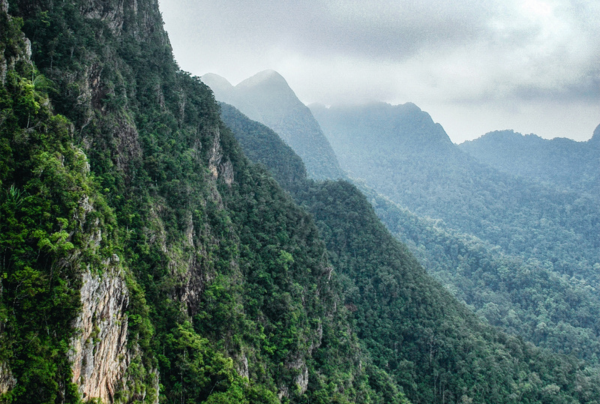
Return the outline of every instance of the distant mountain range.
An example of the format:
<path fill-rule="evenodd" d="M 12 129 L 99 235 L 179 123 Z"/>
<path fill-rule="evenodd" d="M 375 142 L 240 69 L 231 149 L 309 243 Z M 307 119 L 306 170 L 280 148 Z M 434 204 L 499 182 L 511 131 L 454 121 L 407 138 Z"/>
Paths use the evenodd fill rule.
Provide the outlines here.
<path fill-rule="evenodd" d="M 589 199 L 544 187 L 482 165 L 451 143 L 440 126 L 415 106 L 375 106 L 373 118 L 364 120 L 359 107 L 347 119 L 362 126 L 336 134 L 336 146 L 344 135 L 358 160 L 343 159 L 354 175 L 373 182 L 361 188 L 337 177 L 345 176 L 315 118 L 276 72 L 264 72 L 234 87 L 212 75 L 216 92 L 241 104 L 271 127 L 253 121 L 233 106 L 217 103 L 209 86 L 177 67 L 156 0 L 86 2 L 10 2 L 0 1 L 0 286 L 0 403 L 187 403 L 256 404 L 595 403 L 600 395 L 598 361 L 598 317 L 597 208 Z M 407 194 L 418 210 L 446 217 L 449 223 L 418 217 L 396 202 Z M 503 249 L 520 253 L 516 260 L 503 254 Z M 541 349 L 510 332 L 551 350 Z"/>
<path fill-rule="evenodd" d="M 386 370 L 413 403 L 440 402 L 513 402 L 516 393 L 537 402 L 545 402 L 552 398 L 554 387 L 531 389 L 527 392 L 519 384 L 523 378 L 542 376 L 539 385 L 546 386 L 562 366 L 572 367 L 574 363 L 535 348 L 519 339 L 487 326 L 427 275 L 405 247 L 391 236 L 374 214 L 387 220 L 395 236 L 412 244 L 421 260 L 429 266 L 438 264 L 429 270 L 454 293 L 492 323 L 544 346 L 581 356 L 581 349 L 591 358 L 600 349 L 585 337 L 595 331 L 588 314 L 600 305 L 594 297 L 569 287 L 562 295 L 582 300 L 579 311 L 573 310 L 557 290 L 557 280 L 545 273 L 530 275 L 532 268 L 507 261 L 488 252 L 484 245 L 447 233 L 363 187 L 364 194 L 355 186 L 344 181 L 315 182 L 307 179 L 303 169 L 294 161 L 275 157 L 289 154 L 289 147 L 268 128 L 251 120 L 233 107 L 222 103 L 222 119 L 230 127 L 246 154 L 266 167 L 314 217 L 327 247 L 329 259 L 342 287 L 343 304 L 350 314 L 358 337 L 363 341 L 373 359 L 373 367 Z M 560 331 L 569 333 L 569 339 L 559 347 L 553 339 L 562 338 L 555 323 L 557 311 L 541 319 L 535 316 L 537 310 L 546 308 L 548 298 L 555 305 L 563 305 L 571 316 Z M 373 368 L 370 376 L 377 384 L 386 380 L 383 373 L 375 373 Z M 537 334 L 528 330 L 539 321 L 548 321 L 548 328 L 539 327 Z M 424 245 L 435 247 L 436 253 L 419 254 Z M 292 162 L 295 183 L 289 181 L 288 160 Z M 532 281 L 540 284 L 540 291 L 533 296 L 530 287 Z M 388 385 L 384 403 L 392 402 L 392 389 Z M 589 328 L 578 328 L 571 324 L 584 321 L 590 322 Z M 526 306 L 524 299 L 532 299 L 532 305 Z M 547 368 L 552 362 L 560 368 Z M 456 294 L 461 282 L 465 287 Z M 578 333 L 583 337 L 578 339 L 571 336 Z M 507 283 L 512 290 L 499 286 Z M 460 272 L 453 266 L 460 262 Z M 422 242 L 415 246 L 414 238 Z"/>
<path fill-rule="evenodd" d="M 412 104 L 393 106 L 382 103 L 351 107 L 312 107 L 313 112 L 338 155 L 342 167 L 354 178 L 362 179 L 377 191 L 419 215 L 443 220 L 450 228 L 473 235 L 492 244 L 502 247 L 505 252 L 546 261 L 560 272 L 570 274 L 585 274 L 599 278 L 592 267 L 599 260 L 600 234 L 600 210 L 594 200 L 576 193 L 545 186 L 536 181 L 503 173 L 478 161 L 452 143 L 440 125 L 433 122 L 430 116 Z"/>
<path fill-rule="evenodd" d="M 282 138 L 303 160 L 309 175 L 316 179 L 334 179 L 344 177 L 332 148 L 310 111 L 297 97 L 284 78 L 275 71 L 269 70 L 259 73 L 243 81 L 236 86 L 231 85 L 226 79 L 215 74 L 207 74 L 202 77 L 202 81 L 212 89 L 217 100 L 233 105 L 250 118 L 267 126 L 279 134 Z"/>
<path fill-rule="evenodd" d="M 577 142 L 571 139 L 559 138 L 548 140 L 532 134 L 524 135 L 509 130 L 492 132 L 474 140 L 465 142 L 459 145 L 461 149 L 485 164 L 507 173 L 548 183 L 563 189 L 575 191 L 596 198 L 600 197 L 600 124 L 596 129 L 592 138 L 586 142 Z"/>

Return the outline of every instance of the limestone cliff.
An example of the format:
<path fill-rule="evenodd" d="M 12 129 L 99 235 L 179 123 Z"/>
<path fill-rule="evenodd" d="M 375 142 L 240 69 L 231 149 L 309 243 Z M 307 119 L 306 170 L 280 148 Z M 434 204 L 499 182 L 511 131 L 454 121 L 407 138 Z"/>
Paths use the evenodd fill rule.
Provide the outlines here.
<path fill-rule="evenodd" d="M 93 275 L 89 272 L 83 273 L 83 284 L 81 291 L 82 310 L 74 325 L 79 332 L 72 342 L 73 381 L 78 385 L 83 398 L 99 398 L 107 403 L 112 402 L 118 384 L 124 376 L 131 359 L 131 354 L 127 347 L 127 333 L 128 319 L 125 313 L 128 305 L 128 291 L 120 273 L 114 270 L 101 275 Z"/>

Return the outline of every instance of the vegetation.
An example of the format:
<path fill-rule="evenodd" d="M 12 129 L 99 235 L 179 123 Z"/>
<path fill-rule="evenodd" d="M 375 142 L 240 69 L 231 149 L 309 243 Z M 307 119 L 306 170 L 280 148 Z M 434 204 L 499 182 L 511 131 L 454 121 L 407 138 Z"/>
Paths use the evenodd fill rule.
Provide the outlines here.
<path fill-rule="evenodd" d="M 315 183 L 307 179 L 302 163 L 276 135 L 224 105 L 221 111 L 208 86 L 176 67 L 156 2 L 143 0 L 132 3 L 73 1 L 24 0 L 11 2 L 10 15 L 0 11 L 0 49 L 8 70 L 0 88 L 0 325 L 0 384 L 8 390 L 0 399 L 12 403 L 66 403 L 97 402 L 95 397 L 83 397 L 70 367 L 73 340 L 80 337 L 75 322 L 83 312 L 80 296 L 84 273 L 121 277 L 126 285 L 127 350 L 132 358 L 110 401 L 117 403 L 366 403 L 451 402 L 594 402 L 600 396 L 598 374 L 576 359 L 545 352 L 487 326 L 427 275 L 408 251 L 384 229 L 363 194 L 346 182 Z M 24 34 L 32 41 L 30 59 Z M 221 113 L 235 134 L 222 123 Z M 241 147 L 258 163 L 249 161 Z"/>
<path fill-rule="evenodd" d="M 318 180 L 344 178 L 345 174 L 340 168 L 337 158 L 332 148 L 309 109 L 299 100 L 284 78 L 276 72 L 267 70 L 259 73 L 243 81 L 234 87 L 225 79 L 215 74 L 208 74 L 202 78 L 213 90 L 217 100 L 231 104 L 252 119 L 269 127 L 277 133 L 295 152 L 303 161 L 310 177 Z"/>
<path fill-rule="evenodd" d="M 77 403 L 83 399 L 73 378 L 68 357 L 73 338 L 78 338 L 74 320 L 82 313 L 79 295 L 85 270 L 102 275 L 116 264 L 128 287 L 128 349 L 133 357 L 120 388 L 109 400 L 117 402 L 155 402 L 158 393 L 161 402 L 258 403 L 361 403 L 406 402 L 391 380 L 370 362 L 351 330 L 316 227 L 310 216 L 294 203 L 265 170 L 247 161 L 230 131 L 220 122 L 219 109 L 209 89 L 198 80 L 179 70 L 172 57 L 155 2 L 138 1 L 136 6 L 107 1 L 98 7 L 80 2 L 11 2 L 12 19 L 2 12 L 2 44 L 9 72 L 0 93 L 2 110 L 2 159 L 0 204 L 2 281 L 2 366 L 17 383 L 2 399 L 14 403 Z M 32 42 L 33 62 L 28 59 L 20 25 Z"/>
<path fill-rule="evenodd" d="M 462 143 L 459 147 L 464 151 L 481 162 L 503 172 L 547 183 L 560 188 L 580 193 L 596 199 L 600 193 L 600 175 L 598 163 L 598 144 L 596 140 L 600 138 L 600 125 L 596 130 L 599 136 L 586 142 L 578 142 L 564 138 L 558 138 L 550 140 L 543 139 L 533 134 L 524 136 L 513 131 L 498 131 L 489 133 L 475 140 Z"/>
<path fill-rule="evenodd" d="M 600 304 L 597 293 L 586 281 L 558 275 L 535 259 L 526 261 L 522 258 L 503 254 L 499 248 L 491 246 L 474 237 L 448 229 L 440 220 L 422 219 L 362 185 L 362 189 L 373 206 L 378 216 L 395 237 L 407 245 L 422 265 L 456 297 L 474 310 L 481 318 L 513 335 L 518 335 L 535 344 L 560 353 L 567 353 L 597 363 L 600 356 L 600 327 L 597 316 L 593 314 L 600 310 Z"/>
<path fill-rule="evenodd" d="M 598 395 L 595 385 L 599 373 L 571 357 L 559 356 L 539 349 L 517 337 L 507 335 L 483 323 L 428 275 L 406 248 L 385 229 L 367 200 L 356 187 L 343 181 L 316 183 L 309 180 L 291 190 L 296 199 L 313 214 L 327 247 L 331 264 L 340 275 L 344 305 L 351 313 L 357 335 L 372 357 L 375 365 L 389 374 L 412 402 L 567 402 L 572 399 L 593 402 Z M 275 148 L 286 148 L 282 141 L 271 136 L 271 131 L 266 127 L 250 123 L 247 117 L 229 112 L 223 115 L 226 124 L 230 125 L 242 145 L 247 144 L 245 138 L 261 136 L 272 144 L 249 152 L 274 166 L 270 167 L 276 173 L 284 162 L 268 158 L 260 152 L 269 153 Z"/>
<path fill-rule="evenodd" d="M 445 284 L 467 302 L 495 323 L 545 347 L 596 360 L 599 334 L 593 313 L 597 308 L 598 287 L 600 210 L 592 198 L 575 192 L 560 190 L 528 179 L 499 172 L 476 161 L 453 144 L 440 126 L 414 105 L 374 104 L 349 108 L 312 108 L 340 157 L 341 165 L 378 193 L 420 217 L 430 217 L 434 221 L 416 221 L 402 213 L 385 214 L 386 208 L 378 207 L 379 215 L 393 233 L 406 241 L 413 239 L 413 251 L 422 259 L 422 263 Z"/>

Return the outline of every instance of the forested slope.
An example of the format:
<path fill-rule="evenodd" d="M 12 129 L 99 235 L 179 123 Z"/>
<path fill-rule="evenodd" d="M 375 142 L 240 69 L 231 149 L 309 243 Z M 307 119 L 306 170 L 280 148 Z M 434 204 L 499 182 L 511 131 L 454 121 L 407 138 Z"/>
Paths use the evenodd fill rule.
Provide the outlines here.
<path fill-rule="evenodd" d="M 481 317 L 511 334 L 520 336 L 529 341 L 558 353 L 567 353 L 596 363 L 600 357 L 600 318 L 595 314 L 600 312 L 600 299 L 596 291 L 588 282 L 560 275 L 538 261 L 505 254 L 498 248 L 475 237 L 449 229 L 442 221 L 421 218 L 378 194 L 361 183 L 360 188 L 371 203 L 380 219 L 395 237 L 407 245 L 410 250 L 431 275 L 443 284 L 455 297 L 464 302 Z"/>
<path fill-rule="evenodd" d="M 375 364 L 389 372 L 414 403 L 459 402 L 519 403 L 524 402 L 567 402 L 573 399 L 592 403 L 600 394 L 595 385 L 598 375 L 594 369 L 584 369 L 584 364 L 575 359 L 542 351 L 516 337 L 507 335 L 482 323 L 467 307 L 461 304 L 428 275 L 403 245 L 393 238 L 378 219 L 368 201 L 355 186 L 343 181 L 318 183 L 306 181 L 305 185 L 291 190 L 296 199 L 313 214 L 327 246 L 329 258 L 343 285 L 343 303 L 352 314 L 358 336 L 373 357 Z M 227 106 L 222 114 L 226 124 L 232 128 L 242 147 L 252 147 L 257 137 L 262 137 L 261 148 L 246 151 L 265 164 L 274 172 L 279 172 L 286 161 L 270 158 L 263 154 L 278 148 L 285 150 L 285 145 L 267 128 L 251 120 Z"/>
<path fill-rule="evenodd" d="M 595 287 L 600 279 L 594 265 L 600 261 L 600 209 L 594 200 L 576 193 L 563 191 L 500 172 L 478 162 L 452 143 L 439 124 L 435 124 L 429 115 L 411 104 L 393 106 L 381 103 L 354 107 L 314 107 L 313 112 L 333 146 L 343 167 L 356 179 L 363 179 L 367 185 L 420 216 L 442 219 L 452 229 L 475 236 L 493 245 L 501 247 L 505 253 L 521 256 L 526 259 L 536 259 L 556 272 L 585 279 Z"/>
<path fill-rule="evenodd" d="M 41 1 L 10 2 L 10 17 L 1 9 L 0 39 L 4 72 L 0 89 L 2 158 L 0 168 L 0 261 L 2 265 L 0 400 L 13 403 L 77 403 L 82 401 L 167 403 L 406 402 L 383 372 L 374 367 L 352 332 L 315 223 L 265 171 L 247 160 L 231 133 L 220 121 L 218 105 L 208 87 L 176 67 L 156 1 L 51 2 Z"/>
<path fill-rule="evenodd" d="M 561 188 L 578 192 L 597 199 L 600 193 L 600 129 L 600 124 L 594 133 L 593 138 L 586 142 L 578 142 L 564 138 L 556 138 L 551 140 L 543 139 L 535 135 L 524 135 L 510 131 L 498 131 L 489 133 L 477 139 L 459 144 L 460 148 L 483 163 L 504 172 L 548 183 Z"/>

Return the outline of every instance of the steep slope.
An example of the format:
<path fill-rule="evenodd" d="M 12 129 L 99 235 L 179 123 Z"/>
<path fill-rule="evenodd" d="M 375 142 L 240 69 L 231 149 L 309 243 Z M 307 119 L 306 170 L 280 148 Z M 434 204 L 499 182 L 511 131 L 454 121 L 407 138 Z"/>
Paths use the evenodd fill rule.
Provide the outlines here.
<path fill-rule="evenodd" d="M 498 249 L 472 236 L 451 230 L 440 221 L 422 219 L 360 183 L 359 187 L 373 206 L 378 216 L 394 236 L 407 245 L 427 271 L 437 279 L 459 299 L 468 305 L 491 324 L 501 327 L 506 331 L 559 353 L 567 353 L 596 362 L 600 356 L 600 320 L 594 313 L 600 312 L 600 297 L 586 282 L 565 279 L 537 261 L 528 262 L 522 258 L 501 253 Z M 245 152 L 251 160 L 265 164 L 284 188 L 294 191 L 307 179 L 298 157 L 270 129 L 245 117 L 232 106 L 221 104 L 221 114 L 224 121 L 233 131 Z"/>
<path fill-rule="evenodd" d="M 595 288 L 591 288 L 587 282 L 567 278 L 556 273 L 536 260 L 529 261 L 502 253 L 499 249 L 472 236 L 448 229 L 441 221 L 421 218 L 361 184 L 360 188 L 370 201 L 378 216 L 394 236 L 407 245 L 410 250 L 427 271 L 458 298 L 491 324 L 500 327 L 507 332 L 559 353 L 567 353 L 595 363 L 600 359 L 600 321 L 594 313 L 600 312 L 600 300 Z"/>
<path fill-rule="evenodd" d="M 238 136 L 236 137 L 245 154 L 255 163 L 259 163 L 267 167 L 273 176 L 284 189 L 293 189 L 297 184 L 302 184 L 306 181 L 307 177 L 305 166 L 301 158 L 288 146 L 282 143 L 280 137 L 274 132 L 258 122 L 247 119 L 243 119 L 240 112 L 234 107 L 225 103 L 220 103 L 222 119 L 234 133 L 243 133 L 248 136 Z"/>
<path fill-rule="evenodd" d="M 600 278 L 593 267 L 600 260 L 600 210 L 594 201 L 574 193 L 564 192 L 499 172 L 478 162 L 451 143 L 441 127 L 433 122 L 429 116 L 412 105 L 399 105 L 375 104 L 353 107 L 312 108 L 314 113 L 330 139 L 343 167 L 354 177 L 365 180 L 367 185 L 420 216 L 443 219 L 447 226 L 463 233 L 474 235 L 482 240 L 501 247 L 506 253 L 540 261 L 558 273 L 585 278 L 595 286 Z"/>
<path fill-rule="evenodd" d="M 593 386 L 598 377 L 597 372 L 586 370 L 573 359 L 546 353 L 484 325 L 464 306 L 459 303 L 424 271 L 406 249 L 394 239 L 378 220 L 367 200 L 354 186 L 342 181 L 319 183 L 308 181 L 302 187 L 295 186 L 294 195 L 314 216 L 327 243 L 328 254 L 344 288 L 344 304 L 353 315 L 358 335 L 373 357 L 376 365 L 390 373 L 412 401 L 421 403 L 466 402 L 549 402 L 574 399 L 584 401 L 593 400 L 599 393 Z M 231 127 L 248 154 L 264 162 L 274 172 L 280 172 L 284 161 L 264 155 L 277 149 L 286 150 L 286 145 L 269 130 L 228 106 L 222 113 L 225 123 Z M 253 144 L 260 144 L 261 148 L 252 150 Z"/>
<path fill-rule="evenodd" d="M 94 2 L 83 0 L 72 2 L 21 1 L 11 3 L 10 18 L 2 1 L 0 32 L 2 54 L 0 196 L 0 259 L 2 263 L 0 363 L 0 400 L 16 403 L 77 403 L 83 401 L 114 403 L 203 402 L 217 403 L 338 402 L 405 402 L 384 377 L 377 382 L 368 380 L 373 368 L 350 330 L 315 223 L 263 169 L 248 162 L 229 130 L 220 122 L 219 109 L 209 89 L 199 80 L 179 70 L 173 59 L 156 0 Z"/>
<path fill-rule="evenodd" d="M 259 73 L 243 81 L 234 87 L 223 78 L 214 74 L 208 74 L 202 77 L 203 81 L 213 89 L 217 100 L 233 105 L 254 120 L 262 123 L 281 135 L 283 139 L 303 160 L 309 175 L 316 179 L 332 179 L 341 178 L 345 175 L 339 166 L 336 156 L 318 124 L 307 107 L 300 101 L 282 76 L 275 71 L 268 70 Z"/>
<path fill-rule="evenodd" d="M 495 131 L 487 134 L 475 140 L 465 142 L 458 146 L 464 151 L 482 162 L 503 172 L 549 183 L 561 188 L 571 190 L 597 198 L 600 194 L 600 149 L 596 141 L 578 142 L 564 138 L 558 138 L 550 140 L 543 139 L 535 135 L 524 135 L 510 131 Z"/>
<path fill-rule="evenodd" d="M 113 298 L 94 303 L 88 309 L 91 314 L 113 302 L 120 306 L 129 294 L 122 280 L 123 267 L 117 258 L 118 246 L 114 229 L 115 219 L 89 170 L 88 160 L 83 152 L 72 144 L 73 129 L 64 117 L 54 115 L 48 101 L 49 82 L 31 65 L 28 42 L 20 32 L 21 22 L 8 16 L 5 9 L 0 8 L 0 39 L 1 61 L 4 68 L 0 85 L 0 145 L 0 255 L 2 264 L 0 348 L 1 373 L 0 390 L 2 402 L 74 402 L 79 396 L 78 386 L 71 383 L 71 376 L 78 368 L 76 362 L 72 373 L 71 364 L 82 352 L 77 343 L 80 339 L 72 323 L 78 317 L 79 332 L 85 335 L 90 329 L 91 322 L 79 316 L 82 306 L 79 292 L 102 272 L 106 282 L 120 282 L 120 290 Z M 99 378 L 92 373 L 79 387 L 85 392 L 95 387 L 101 396 L 109 388 L 116 388 L 125 377 L 124 367 L 136 357 L 128 344 L 126 319 L 124 328 L 114 324 L 121 321 L 124 313 L 120 312 L 112 319 L 94 321 L 96 330 L 94 337 L 117 338 L 112 350 L 101 355 L 88 354 L 91 369 L 94 361 L 100 357 L 112 368 L 105 376 L 103 385 L 91 386 Z M 98 348 L 107 348 L 100 340 Z"/>

